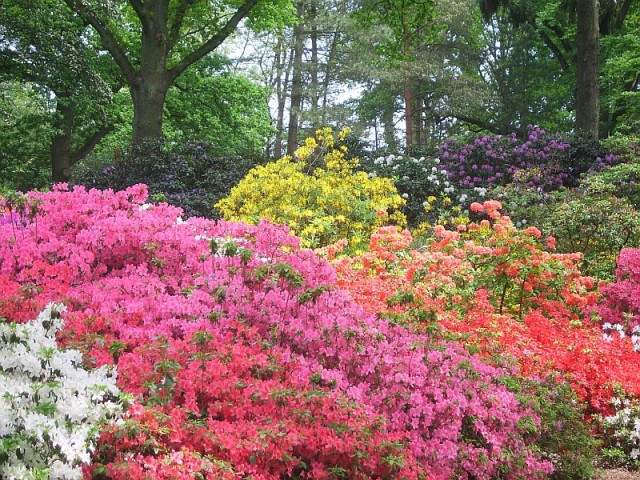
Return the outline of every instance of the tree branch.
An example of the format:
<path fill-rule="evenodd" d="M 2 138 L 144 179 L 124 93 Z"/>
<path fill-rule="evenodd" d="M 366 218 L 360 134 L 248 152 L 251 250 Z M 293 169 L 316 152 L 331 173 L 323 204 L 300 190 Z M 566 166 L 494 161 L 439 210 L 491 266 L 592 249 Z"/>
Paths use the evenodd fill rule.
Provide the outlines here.
<path fill-rule="evenodd" d="M 144 10 L 144 6 L 140 0 L 129 0 L 130 5 L 131 5 L 139 19 L 143 22 L 147 15 Z"/>
<path fill-rule="evenodd" d="M 449 115 L 449 116 L 458 120 L 462 122 L 477 126 L 492 133 L 499 135 L 506 135 L 510 133 L 491 123 L 487 121 L 475 118 L 461 114 L 453 113 Z"/>
<path fill-rule="evenodd" d="M 194 0 L 184 0 L 180 2 L 170 27 L 169 35 L 168 40 L 168 51 L 172 50 L 178 40 L 181 28 L 188 8 L 194 4 Z"/>
<path fill-rule="evenodd" d="M 630 7 L 634 0 L 625 0 L 622 5 L 617 14 L 614 24 L 614 31 L 621 29 L 625 19 L 629 11 Z"/>
<path fill-rule="evenodd" d="M 245 2 L 225 24 L 220 31 L 213 36 L 199 48 L 185 57 L 174 67 L 169 71 L 172 81 L 176 78 L 187 68 L 211 52 L 216 48 L 233 33 L 240 22 L 261 0 L 245 0 Z"/>
<path fill-rule="evenodd" d="M 64 0 L 68 7 L 78 14 L 84 21 L 92 26 L 97 32 L 105 49 L 109 52 L 123 73 L 129 84 L 134 84 L 136 80 L 136 72 L 134 68 L 131 64 L 124 50 L 113 33 L 101 19 L 81 0 Z"/>
<path fill-rule="evenodd" d="M 70 166 L 72 166 L 80 160 L 88 155 L 103 138 L 115 128 L 113 124 L 109 124 L 101 128 L 97 131 L 78 149 L 70 154 Z"/>
<path fill-rule="evenodd" d="M 531 22 L 532 27 L 537 30 L 541 38 L 545 44 L 551 51 L 559 62 L 563 71 L 565 72 L 569 72 L 570 68 L 568 63 L 563 53 L 560 49 L 544 30 L 538 28 Z"/>

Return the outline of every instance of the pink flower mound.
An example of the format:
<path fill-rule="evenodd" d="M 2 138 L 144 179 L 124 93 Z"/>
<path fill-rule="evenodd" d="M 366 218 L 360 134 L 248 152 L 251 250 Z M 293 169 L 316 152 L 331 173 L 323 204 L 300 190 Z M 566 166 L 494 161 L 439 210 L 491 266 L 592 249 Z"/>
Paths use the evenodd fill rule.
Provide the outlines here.
<path fill-rule="evenodd" d="M 631 336 L 636 350 L 640 349 L 640 249 L 629 249 L 621 250 L 617 262 L 616 281 L 602 288 L 604 300 L 595 310 L 601 316 L 606 334 L 610 330 L 617 330 L 611 326 L 619 325 L 626 334 Z"/>
<path fill-rule="evenodd" d="M 345 293 L 336 289 L 333 267 L 312 252 L 300 250 L 298 239 L 289 235 L 286 228 L 265 223 L 256 226 L 199 219 L 177 221 L 180 210 L 166 205 L 143 207 L 147 188 L 139 185 L 122 192 L 59 188 L 48 194 L 29 194 L 42 202 L 36 219 L 20 231 L 0 225 L 0 286 L 0 314 L 19 319 L 53 299 L 68 303 L 64 341 L 85 350 L 94 363 L 118 362 L 121 387 L 139 396 L 145 408 L 131 411 L 131 422 L 139 422 L 127 444 L 102 445 L 97 460 L 110 465 L 113 473 L 128 466 L 123 476 L 142 478 L 178 454 L 190 466 L 201 456 L 219 468 L 222 461 L 231 479 L 246 473 L 256 478 L 288 478 L 296 474 L 310 478 L 330 478 L 336 462 L 349 478 L 418 478 L 422 467 L 431 478 L 542 478 L 551 471 L 550 464 L 536 457 L 531 446 L 534 437 L 522 430 L 538 422 L 500 383 L 501 370 L 489 367 L 454 344 L 437 344 L 426 335 L 416 334 L 368 314 Z M 209 376 L 225 365 L 219 353 L 235 343 L 227 360 L 254 366 L 229 373 L 227 381 Z M 306 461 L 305 446 L 319 439 L 333 442 L 314 465 Z M 263 356 L 272 351 L 274 369 L 286 369 L 266 377 L 257 374 L 266 364 L 246 359 Z M 174 423 L 161 420 L 162 414 L 200 427 L 175 427 L 173 434 L 161 434 Z M 207 347 L 193 352 L 193 341 L 205 332 L 211 335 Z M 234 396 L 224 392 L 231 382 L 246 384 Z M 269 467 L 279 444 L 284 464 Z M 289 390 L 282 398 L 289 411 L 272 397 L 277 390 Z M 268 434 L 254 430 L 272 420 L 276 424 Z M 231 448 L 239 436 L 245 439 L 242 446 Z M 369 460 L 357 460 L 355 452 L 365 453 Z M 186 358 L 185 351 L 208 359 Z M 303 420 L 300 411 L 309 410 L 310 419 Z M 316 403 L 311 392 L 324 392 Z M 174 474 L 153 472 L 155 479 Z M 214 358 L 223 364 L 204 364 Z M 384 426 L 372 419 L 383 417 Z"/>

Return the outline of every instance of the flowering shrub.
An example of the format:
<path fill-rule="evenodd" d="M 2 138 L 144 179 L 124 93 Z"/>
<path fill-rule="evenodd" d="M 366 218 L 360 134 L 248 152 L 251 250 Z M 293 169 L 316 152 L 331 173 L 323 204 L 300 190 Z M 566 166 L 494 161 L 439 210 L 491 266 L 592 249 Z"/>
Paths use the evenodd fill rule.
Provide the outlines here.
<path fill-rule="evenodd" d="M 406 201 L 403 211 L 407 217 L 409 225 L 417 225 L 422 222 L 435 223 L 441 218 L 449 216 L 449 211 L 455 210 L 454 214 L 461 215 L 462 207 L 467 208 L 469 195 L 449 181 L 448 173 L 440 164 L 440 158 L 424 157 L 418 158 L 389 154 L 373 158 L 369 157 L 363 157 L 357 168 L 363 170 L 372 178 L 382 177 L 387 178 L 392 178 L 398 191 Z M 486 190 L 478 188 L 475 194 L 483 195 Z"/>
<path fill-rule="evenodd" d="M 121 411 L 115 379 L 115 369 L 108 367 L 87 371 L 82 366 L 82 354 L 75 350 L 60 350 L 56 344 L 55 335 L 64 325 L 59 313 L 65 308 L 50 303 L 34 320 L 24 324 L 9 323 L 0 319 L 0 389 L 3 393 L 0 400 L 0 477 L 5 478 L 34 479 L 38 478 L 65 479 L 82 479 L 82 464 L 88 464 L 95 446 L 100 424 L 115 417 Z"/>
<path fill-rule="evenodd" d="M 474 139 L 472 143 L 462 145 L 454 138 L 448 139 L 441 147 L 440 159 L 442 167 L 448 172 L 449 180 L 459 187 L 468 188 L 482 187 L 489 190 L 496 186 L 516 182 L 534 190 L 553 190 L 563 186 L 574 186 L 580 174 L 601 169 L 616 162 L 615 155 L 601 153 L 597 150 L 586 155 L 583 149 L 561 140 L 538 128 L 531 128 L 525 140 L 518 139 L 515 133 L 508 136 L 486 136 Z"/>
<path fill-rule="evenodd" d="M 637 362 L 632 343 L 627 339 L 617 339 L 613 342 L 604 341 L 599 323 L 593 322 L 583 314 L 598 298 L 593 279 L 581 276 L 576 264 L 581 255 L 549 253 L 542 248 L 540 231 L 534 227 L 519 230 L 505 217 L 500 214 L 498 202 L 488 201 L 483 204 L 473 204 L 472 209 L 488 218 L 451 231 L 439 226 L 435 228 L 436 239 L 419 250 L 411 250 L 411 235 L 391 227 L 381 230 L 372 237 L 370 251 L 360 256 L 338 258 L 335 263 L 339 276 L 338 285 L 351 293 L 355 300 L 372 313 L 407 316 L 419 329 L 458 339 L 488 358 L 506 354 L 515 358 L 521 374 L 528 377 L 544 377 L 555 372 L 565 375 L 580 399 L 588 403 L 588 412 L 607 412 L 617 383 L 629 394 L 640 394 L 640 374 L 629 366 Z M 546 238 L 546 248 L 554 248 L 554 238 Z M 337 255 L 331 249 L 329 255 Z"/>
<path fill-rule="evenodd" d="M 615 261 L 621 249 L 637 245 L 640 240 L 640 189 L 635 182 L 640 174 L 640 163 L 616 165 L 595 173 L 582 176 L 579 189 L 562 189 L 552 192 L 535 192 L 514 184 L 493 191 L 505 203 L 505 210 L 513 217 L 517 224 L 527 223 L 536 225 L 547 235 L 553 235 L 557 240 L 556 247 L 559 252 L 580 252 L 584 254 L 579 267 L 584 273 L 608 281 L 615 277 Z"/>
<path fill-rule="evenodd" d="M 602 456 L 605 461 L 615 466 L 627 466 L 637 468 L 640 464 L 640 406 L 636 401 L 632 401 L 622 395 L 611 399 L 613 414 L 599 418 L 605 441 L 602 450 Z"/>
<path fill-rule="evenodd" d="M 297 150 L 294 158 L 285 157 L 280 160 L 256 167 L 232 190 L 230 195 L 215 205 L 224 219 L 256 224 L 263 218 L 288 225 L 293 233 L 300 236 L 303 247 L 325 246 L 341 238 L 348 238 L 352 247 L 357 247 L 379 226 L 389 223 L 406 224 L 405 217 L 397 210 L 406 203 L 398 194 L 390 179 L 382 178 L 370 178 L 363 171 L 353 171 L 358 161 L 345 159 L 345 147 L 338 147 L 330 129 L 316 131 L 316 138 L 307 139 L 304 146 Z M 345 131 L 338 136 L 343 139 Z"/>
<path fill-rule="evenodd" d="M 75 183 L 91 188 L 122 190 L 138 183 L 147 184 L 151 197 L 160 199 L 183 209 L 183 216 L 203 216 L 209 218 L 218 217 L 212 205 L 228 195 L 230 191 L 259 160 L 251 157 L 222 154 L 216 146 L 206 142 L 195 142 L 167 148 L 165 144 L 156 144 L 152 142 L 134 146 L 114 161 L 107 162 L 91 167 L 80 164 L 74 168 L 73 179 Z"/>
<path fill-rule="evenodd" d="M 416 478 L 420 470 L 412 455 L 404 449 L 404 437 L 384 433 L 384 421 L 349 403 L 346 398 L 296 375 L 297 365 L 284 358 L 283 351 L 264 342 L 255 330 L 231 322 L 223 336 L 201 330 L 182 340 L 164 338 L 138 347 L 120 358 L 121 383 L 142 398 L 143 407 L 134 408 L 124 423 L 103 431 L 97 453 L 98 464 L 93 471 L 107 473 L 110 478 L 192 478 L 195 473 L 233 479 L 239 475 L 277 479 L 307 475 L 313 478 L 329 478 L 333 475 L 351 478 Z"/>
<path fill-rule="evenodd" d="M 640 249 L 622 249 L 617 261 L 616 281 L 602 288 L 603 300 L 594 310 L 600 316 L 607 340 L 613 340 L 612 336 L 630 337 L 636 351 L 640 350 Z"/>
<path fill-rule="evenodd" d="M 192 218 L 181 222 L 178 209 L 165 205 L 145 205 L 146 189 L 140 185 L 118 193 L 76 188 L 69 192 L 63 186 L 48 194 L 32 193 L 28 198 L 41 201 L 37 218 L 18 231 L 7 225 L 0 227 L 0 283 L 0 309 L 18 317 L 52 298 L 63 299 L 68 308 L 59 341 L 84 351 L 86 362 L 98 366 L 115 363 L 121 371 L 120 387 L 138 399 L 123 426 L 105 430 L 92 471 L 97 475 L 166 478 L 190 478 L 187 470 L 220 476 L 253 475 L 257 478 L 344 476 L 352 478 L 416 478 L 422 474 L 431 478 L 542 478 L 551 471 L 551 464 L 541 458 L 534 445 L 539 422 L 532 410 L 520 404 L 502 383 L 508 370 L 489 366 L 454 344 L 395 325 L 366 312 L 337 287 L 334 268 L 309 250 L 301 250 L 298 238 L 289 235 L 287 229 L 262 222 L 257 226 Z"/>

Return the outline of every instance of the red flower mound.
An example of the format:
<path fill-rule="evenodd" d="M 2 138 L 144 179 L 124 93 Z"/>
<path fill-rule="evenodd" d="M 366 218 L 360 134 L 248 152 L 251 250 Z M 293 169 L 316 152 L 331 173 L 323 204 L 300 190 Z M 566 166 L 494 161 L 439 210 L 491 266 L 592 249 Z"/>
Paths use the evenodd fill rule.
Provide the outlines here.
<path fill-rule="evenodd" d="M 336 248 L 327 250 L 338 272 L 338 285 L 352 294 L 353 298 L 369 312 L 388 316 L 407 315 L 414 320 L 412 327 L 418 331 L 439 331 L 444 327 L 443 335 L 455 337 L 487 358 L 507 354 L 516 359 L 520 373 L 530 378 L 545 377 L 550 373 L 560 373 L 568 380 L 579 397 L 588 403 L 590 413 L 608 413 L 617 384 L 629 395 L 640 395 L 640 372 L 635 367 L 638 357 L 629 338 L 603 339 L 601 325 L 584 314 L 599 300 L 593 279 L 581 275 L 577 267 L 578 254 L 552 254 L 542 248 L 540 231 L 533 226 L 519 231 L 507 217 L 501 215 L 499 201 L 471 204 L 473 210 L 489 218 L 451 231 L 440 226 L 435 228 L 435 240 L 419 250 L 410 248 L 412 240 L 408 232 L 399 232 L 394 226 L 381 229 L 372 238 L 369 252 L 356 258 L 343 257 L 335 259 Z M 623 318 L 637 321 L 640 304 L 640 255 L 637 250 L 622 251 L 619 263 L 619 282 L 603 289 L 608 299 L 598 310 L 608 322 L 622 322 Z M 553 246 L 553 238 L 544 240 L 547 246 Z M 635 329 L 635 322 L 626 326 Z"/>

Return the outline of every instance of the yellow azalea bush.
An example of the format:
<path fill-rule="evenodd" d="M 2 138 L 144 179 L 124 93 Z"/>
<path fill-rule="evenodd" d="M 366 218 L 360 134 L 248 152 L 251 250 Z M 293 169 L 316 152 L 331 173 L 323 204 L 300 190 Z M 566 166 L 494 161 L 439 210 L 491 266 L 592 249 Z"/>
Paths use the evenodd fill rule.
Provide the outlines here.
<path fill-rule="evenodd" d="M 348 238 L 351 249 L 366 245 L 367 239 L 381 226 L 392 224 L 403 226 L 407 223 L 400 209 L 406 202 L 399 194 L 389 178 L 369 178 L 365 172 L 355 171 L 358 159 L 346 159 L 347 146 L 337 144 L 348 134 L 348 129 L 339 132 L 337 142 L 331 127 L 316 131 L 315 138 L 308 138 L 292 157 L 286 156 L 280 160 L 255 167 L 231 191 L 230 195 L 214 205 L 225 220 L 256 224 L 263 218 L 288 225 L 294 234 L 299 236 L 304 247 L 314 248 L 329 245 L 342 238 Z"/>

